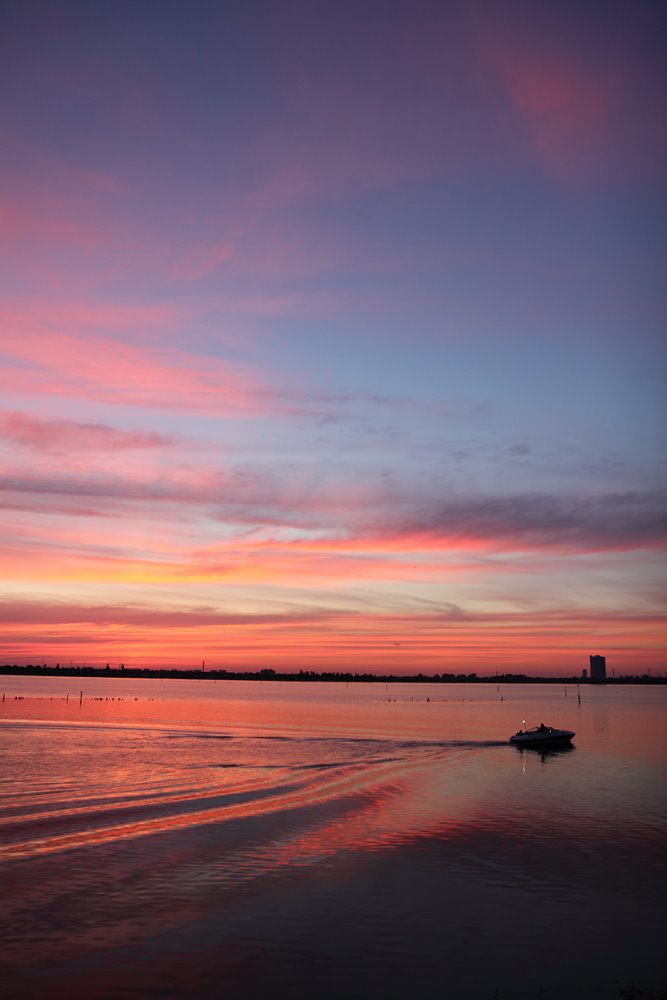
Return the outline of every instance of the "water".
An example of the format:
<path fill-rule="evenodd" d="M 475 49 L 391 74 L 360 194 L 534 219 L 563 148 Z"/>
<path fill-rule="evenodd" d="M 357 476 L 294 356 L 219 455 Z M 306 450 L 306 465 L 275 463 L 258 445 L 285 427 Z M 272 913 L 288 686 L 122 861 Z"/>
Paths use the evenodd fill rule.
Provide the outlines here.
<path fill-rule="evenodd" d="M 185 998 L 344 997 L 583 1000 L 634 996 L 663 997 L 667 981 L 664 965 L 667 687 L 582 688 L 538 685 L 399 685 L 2 677 L 0 808 L 0 982 L 6 998 Z M 517 750 L 505 741 L 524 721 L 569 727 L 577 732 L 574 749 L 548 754 Z"/>

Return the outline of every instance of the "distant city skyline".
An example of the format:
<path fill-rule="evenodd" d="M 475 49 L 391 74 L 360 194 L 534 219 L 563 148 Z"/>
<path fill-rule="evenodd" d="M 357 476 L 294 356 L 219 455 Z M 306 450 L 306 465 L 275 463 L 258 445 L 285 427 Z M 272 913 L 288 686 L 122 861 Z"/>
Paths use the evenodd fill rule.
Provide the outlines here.
<path fill-rule="evenodd" d="M 603 650 L 616 675 L 667 670 L 665 643 L 665 406 L 663 15 L 658 5 L 506 4 L 312 3 L 56 4 L 10 1 L 3 6 L 0 193 L 0 488 L 0 662 L 67 661 L 243 670 L 581 674 L 592 648 Z"/>

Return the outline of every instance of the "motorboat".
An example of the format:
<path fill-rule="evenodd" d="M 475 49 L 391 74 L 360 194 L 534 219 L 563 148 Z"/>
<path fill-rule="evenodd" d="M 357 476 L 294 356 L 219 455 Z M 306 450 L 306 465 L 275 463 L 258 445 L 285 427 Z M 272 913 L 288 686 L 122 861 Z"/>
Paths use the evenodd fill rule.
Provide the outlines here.
<path fill-rule="evenodd" d="M 563 746 L 570 743 L 575 734 L 573 731 L 551 727 L 543 723 L 535 727 L 519 731 L 509 738 L 509 742 L 517 746 L 527 746 L 534 747 Z"/>

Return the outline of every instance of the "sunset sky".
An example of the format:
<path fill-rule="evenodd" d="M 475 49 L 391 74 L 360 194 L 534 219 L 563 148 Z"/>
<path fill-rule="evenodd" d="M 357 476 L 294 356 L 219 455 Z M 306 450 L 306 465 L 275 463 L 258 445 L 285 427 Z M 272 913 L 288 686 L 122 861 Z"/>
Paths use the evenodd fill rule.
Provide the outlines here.
<path fill-rule="evenodd" d="M 615 672 L 665 671 L 665 480 L 664 193 L 664 17 L 659 3 L 296 2 L 292 0 L 53 2 L 4 0 L 0 16 L 0 246 L 1 662 L 93 663 L 393 672 L 580 673 L 591 653 L 604 653 Z"/>

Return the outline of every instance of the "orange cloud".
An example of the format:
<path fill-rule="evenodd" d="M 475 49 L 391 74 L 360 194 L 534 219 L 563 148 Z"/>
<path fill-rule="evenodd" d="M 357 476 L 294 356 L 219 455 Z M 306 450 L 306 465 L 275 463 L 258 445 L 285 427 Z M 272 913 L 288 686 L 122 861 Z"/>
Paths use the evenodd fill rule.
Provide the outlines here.
<path fill-rule="evenodd" d="M 209 668 L 256 669 L 267 666 L 287 670 L 309 669 L 408 673 L 477 673 L 513 672 L 579 674 L 594 635 L 596 647 L 604 648 L 617 673 L 666 668 L 662 622 L 659 616 L 600 612 L 593 609 L 573 614 L 569 608 L 543 612 L 461 615 L 385 615 L 331 611 L 248 615 L 199 610 L 178 612 L 136 607 L 90 607 L 70 605 L 5 605 L 0 611 L 5 622 L 0 647 L 0 659 L 10 662 L 27 658 L 82 662 L 198 666 L 204 658 Z"/>

